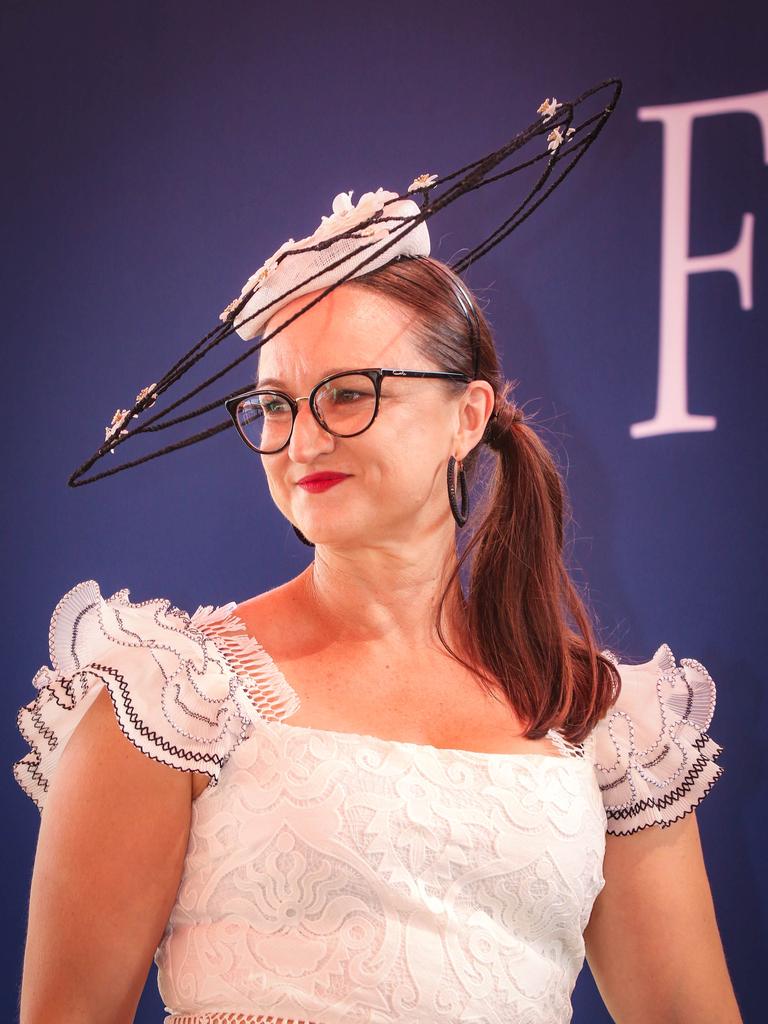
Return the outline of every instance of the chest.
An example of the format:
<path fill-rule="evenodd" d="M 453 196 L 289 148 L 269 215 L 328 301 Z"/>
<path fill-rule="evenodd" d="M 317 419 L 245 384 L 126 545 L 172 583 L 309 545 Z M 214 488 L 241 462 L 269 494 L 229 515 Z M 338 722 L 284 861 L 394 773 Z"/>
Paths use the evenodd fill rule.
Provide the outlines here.
<path fill-rule="evenodd" d="M 501 690 L 492 696 L 483 689 L 477 676 L 446 655 L 397 658 L 385 652 L 349 645 L 333 644 L 312 654 L 286 655 L 277 662 L 282 675 L 299 697 L 301 707 L 285 721 L 291 724 L 323 729 L 367 734 L 393 740 L 455 748 L 468 747 L 476 749 L 495 742 L 508 743 L 523 730 Z"/>
<path fill-rule="evenodd" d="M 278 624 L 295 619 L 263 613 L 242 606 L 235 611 L 246 626 L 248 634 L 258 640 L 268 658 L 299 698 L 299 709 L 282 721 L 287 724 L 315 729 L 377 737 L 387 740 L 483 753 L 540 754 L 559 755 L 550 738 L 530 739 L 523 735 L 524 728 L 499 684 L 489 690 L 477 675 L 442 650 L 393 652 L 391 645 L 347 642 L 310 633 L 290 632 Z M 204 789 L 209 778 L 194 773 L 193 796 Z"/>

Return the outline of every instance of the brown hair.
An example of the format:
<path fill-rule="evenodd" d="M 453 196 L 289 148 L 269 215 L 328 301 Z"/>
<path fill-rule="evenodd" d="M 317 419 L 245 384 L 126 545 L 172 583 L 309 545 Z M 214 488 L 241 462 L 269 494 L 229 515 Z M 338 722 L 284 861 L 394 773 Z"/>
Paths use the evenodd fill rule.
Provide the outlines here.
<path fill-rule="evenodd" d="M 527 726 L 524 736 L 537 740 L 553 727 L 572 743 L 581 743 L 617 699 L 622 684 L 617 668 L 601 652 L 584 602 L 569 576 L 563 559 L 564 517 L 571 519 L 565 488 L 551 454 L 534 429 L 522 420 L 522 409 L 509 403 L 509 394 L 517 382 L 505 382 L 489 324 L 476 302 L 479 332 L 478 378 L 490 382 L 496 395 L 495 416 L 490 419 L 481 443 L 465 456 L 463 465 L 471 500 L 469 519 L 461 534 L 469 538 L 440 598 L 437 616 L 437 634 L 450 655 L 475 673 L 481 665 L 500 682 L 514 711 Z M 343 286 L 371 290 L 403 305 L 414 315 L 410 333 L 416 349 L 439 370 L 463 372 L 472 378 L 474 350 L 469 323 L 447 275 L 457 278 L 444 263 L 435 271 L 433 258 L 396 260 Z M 443 605 L 455 586 L 466 615 L 468 661 L 449 646 L 442 631 Z M 466 599 L 461 588 L 461 569 L 472 553 Z M 489 481 L 483 481 L 481 452 L 492 451 Z M 480 672 L 481 679 L 497 691 L 499 685 Z M 444 387 L 456 388 L 456 382 L 446 381 Z M 472 295 L 464 280 L 458 281 Z M 474 491 L 481 490 L 479 503 Z"/>

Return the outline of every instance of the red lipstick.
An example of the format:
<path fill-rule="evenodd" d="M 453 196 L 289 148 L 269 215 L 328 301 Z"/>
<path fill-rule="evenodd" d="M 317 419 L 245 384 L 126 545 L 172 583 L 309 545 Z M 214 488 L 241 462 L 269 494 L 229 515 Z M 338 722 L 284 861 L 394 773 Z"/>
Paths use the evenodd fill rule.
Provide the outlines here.
<path fill-rule="evenodd" d="M 308 475 L 296 482 L 306 490 L 312 493 L 318 493 L 326 490 L 347 478 L 350 474 L 344 474 L 329 472 L 322 472 Z"/>

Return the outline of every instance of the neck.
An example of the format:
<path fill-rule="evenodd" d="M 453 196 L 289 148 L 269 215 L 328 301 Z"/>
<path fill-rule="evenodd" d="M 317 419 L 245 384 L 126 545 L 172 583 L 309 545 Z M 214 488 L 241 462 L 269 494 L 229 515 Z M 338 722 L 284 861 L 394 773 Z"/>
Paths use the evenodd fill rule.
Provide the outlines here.
<path fill-rule="evenodd" d="M 334 550 L 322 545 L 316 548 L 314 561 L 298 578 L 307 602 L 316 616 L 321 628 L 340 640 L 375 644 L 381 642 L 398 644 L 408 651 L 445 650 L 437 635 L 436 622 L 439 599 L 457 562 L 455 544 L 452 537 L 445 557 L 431 558 L 415 557 L 414 551 L 369 549 L 354 552 Z M 462 652 L 465 620 L 458 580 L 454 580 L 444 604 L 442 619 L 443 634 L 454 649 Z"/>

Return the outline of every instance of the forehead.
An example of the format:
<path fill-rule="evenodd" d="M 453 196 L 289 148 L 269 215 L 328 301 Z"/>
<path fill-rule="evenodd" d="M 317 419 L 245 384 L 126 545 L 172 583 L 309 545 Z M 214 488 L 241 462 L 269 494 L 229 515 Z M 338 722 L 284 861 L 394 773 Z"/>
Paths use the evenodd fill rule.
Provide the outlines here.
<path fill-rule="evenodd" d="M 336 370 L 360 367 L 397 366 L 414 351 L 409 331 L 413 316 L 405 307 L 378 294 L 352 286 L 341 285 L 286 327 L 260 349 L 256 377 L 257 382 L 270 377 L 285 384 L 314 383 L 323 376 Z M 264 333 L 270 333 L 323 291 L 319 290 L 299 297 L 286 304 L 268 322 Z"/>

